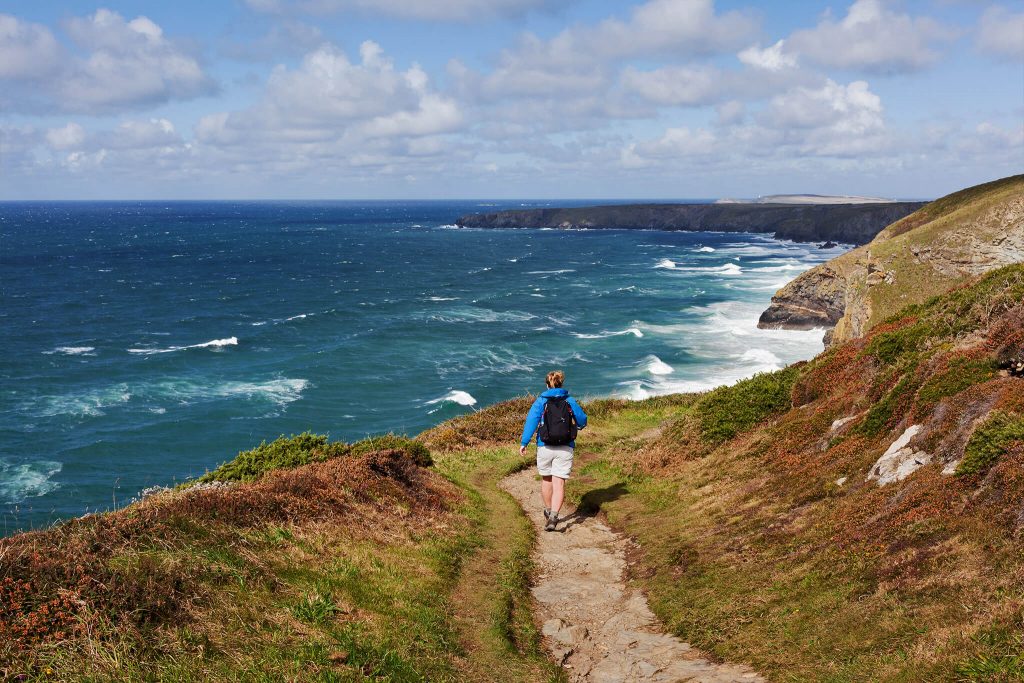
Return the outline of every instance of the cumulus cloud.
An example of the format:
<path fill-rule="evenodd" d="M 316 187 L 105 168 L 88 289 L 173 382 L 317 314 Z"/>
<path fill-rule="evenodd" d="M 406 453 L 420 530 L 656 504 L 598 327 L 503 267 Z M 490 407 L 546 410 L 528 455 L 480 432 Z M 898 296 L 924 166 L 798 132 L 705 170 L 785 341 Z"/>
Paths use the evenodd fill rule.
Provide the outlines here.
<path fill-rule="evenodd" d="M 258 12 L 281 14 L 287 13 L 324 14 L 347 12 L 382 14 L 405 19 L 448 21 L 470 21 L 502 15 L 514 15 L 545 6 L 558 6 L 554 0 L 336 0 L 245 0 L 245 5 Z"/>
<path fill-rule="evenodd" d="M 353 63 L 337 47 L 325 45 L 305 57 L 297 69 L 277 66 L 270 76 L 262 101 L 250 109 L 207 116 L 200 120 L 195 132 L 201 141 L 220 145 L 249 144 L 270 140 L 301 142 L 336 140 L 341 136 L 350 140 L 380 137 L 422 136 L 449 132 L 459 127 L 462 121 L 461 111 L 454 101 L 430 90 L 427 74 L 417 65 L 399 72 L 377 43 L 366 41 L 360 47 L 360 63 Z"/>
<path fill-rule="evenodd" d="M 53 149 L 60 150 L 80 147 L 85 139 L 85 131 L 79 123 L 71 122 L 62 127 L 50 129 L 46 132 L 46 138 L 47 142 Z"/>
<path fill-rule="evenodd" d="M 620 162 L 625 168 L 639 168 L 647 166 L 658 160 L 678 161 L 687 158 L 711 154 L 717 148 L 715 135 L 703 129 L 693 130 L 687 127 L 674 127 L 666 129 L 663 135 L 658 138 L 629 144 L 622 152 Z"/>
<path fill-rule="evenodd" d="M 789 48 L 824 66 L 864 70 L 870 72 L 905 72 L 919 70 L 937 62 L 941 55 L 939 49 L 955 37 L 955 32 L 928 17 L 915 17 L 890 10 L 882 0 L 856 0 L 849 8 L 845 17 L 840 22 L 826 16 L 814 29 L 796 31 L 788 40 Z"/>
<path fill-rule="evenodd" d="M 421 163 L 423 159 L 459 156 L 458 144 L 445 138 L 464 127 L 464 115 L 456 101 L 434 90 L 425 71 L 415 64 L 404 70 L 397 69 L 378 44 L 368 40 L 361 45 L 359 62 L 352 61 L 337 47 L 327 44 L 306 55 L 294 69 L 280 64 L 271 73 L 260 101 L 249 108 L 203 116 L 194 128 L 196 154 L 237 171 L 256 168 L 265 173 L 301 172 L 324 165 L 348 170 L 359 168 L 388 172 L 403 164 Z"/>
<path fill-rule="evenodd" d="M 994 6 L 987 9 L 982 15 L 979 22 L 976 38 L 976 45 L 981 51 L 998 57 L 1019 60 L 1024 59 L 1024 12 L 1014 13 L 1002 6 Z"/>
<path fill-rule="evenodd" d="M 4 15 L 0 16 L 0 81 L 7 81 L 8 87 L 3 99 L 6 106 L 15 110 L 50 110 L 102 114 L 153 105 L 177 99 L 189 99 L 215 91 L 216 84 L 204 71 L 197 58 L 164 36 L 160 26 L 143 16 L 128 21 L 116 12 L 100 8 L 92 16 L 71 18 L 65 24 L 66 35 L 81 52 L 77 53 L 62 49 L 49 29 Z"/>
<path fill-rule="evenodd" d="M 44 77 L 58 67 L 62 57 L 62 50 L 50 30 L 43 25 L 22 21 L 12 15 L 0 14 L 0 79 L 24 80 Z"/>
<path fill-rule="evenodd" d="M 797 64 L 796 56 L 784 51 L 785 40 L 779 40 L 774 45 L 762 49 L 759 44 L 751 46 L 738 53 L 737 57 L 743 63 L 755 68 L 775 72 L 790 68 L 794 68 Z"/>

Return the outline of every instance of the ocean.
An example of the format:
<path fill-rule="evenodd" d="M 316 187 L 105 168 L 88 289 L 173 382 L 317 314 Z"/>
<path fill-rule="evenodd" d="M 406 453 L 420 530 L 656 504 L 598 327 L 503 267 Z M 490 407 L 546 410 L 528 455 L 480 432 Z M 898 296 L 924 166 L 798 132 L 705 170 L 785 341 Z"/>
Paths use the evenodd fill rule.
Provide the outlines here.
<path fill-rule="evenodd" d="M 703 390 L 812 356 L 822 349 L 822 332 L 761 331 L 755 322 L 775 290 L 808 268 L 846 250 L 773 240 L 768 235 L 642 231 L 483 230 L 455 228 L 454 219 L 464 213 L 546 205 L 542 202 L 223 202 L 17 202 L 0 204 L 0 518 L 0 533 L 39 527 L 62 518 L 121 506 L 152 485 L 171 485 L 201 474 L 264 440 L 309 430 L 348 442 L 385 431 L 414 434 L 447 418 L 517 395 L 541 392 L 546 371 L 563 368 L 573 395 L 641 397 L 664 393 Z"/>

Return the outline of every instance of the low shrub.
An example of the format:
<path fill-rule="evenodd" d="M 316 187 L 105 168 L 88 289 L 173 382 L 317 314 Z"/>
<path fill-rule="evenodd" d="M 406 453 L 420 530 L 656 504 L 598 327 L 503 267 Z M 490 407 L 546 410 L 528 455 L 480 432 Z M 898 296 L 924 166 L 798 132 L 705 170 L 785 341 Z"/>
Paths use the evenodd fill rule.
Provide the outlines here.
<path fill-rule="evenodd" d="M 950 360 L 945 371 L 932 376 L 921 386 L 917 393 L 917 401 L 919 406 L 925 409 L 938 403 L 941 399 L 958 394 L 969 387 L 987 381 L 995 376 L 997 371 L 997 364 L 992 358 L 973 358 L 961 356 Z"/>
<path fill-rule="evenodd" d="M 719 444 L 752 427 L 770 416 L 781 413 L 791 407 L 791 391 L 800 371 L 799 367 L 792 366 L 776 372 L 759 374 L 730 386 L 720 387 L 703 396 L 695 405 L 695 414 L 699 422 L 701 437 L 704 442 L 711 445 Z"/>
<path fill-rule="evenodd" d="M 878 401 L 869 409 L 865 418 L 856 428 L 856 432 L 865 436 L 872 437 L 877 436 L 893 423 L 895 418 L 901 417 L 910 406 L 916 391 L 921 382 L 920 376 L 917 371 L 918 365 L 916 360 L 906 371 L 897 383 L 882 399 Z"/>
<path fill-rule="evenodd" d="M 307 432 L 289 437 L 282 436 L 270 443 L 264 441 L 254 449 L 240 452 L 235 458 L 199 478 L 198 482 L 231 482 L 256 480 L 268 472 L 279 469 L 292 468 L 315 462 L 322 462 L 335 457 L 356 456 L 379 451 L 399 451 L 417 465 L 425 467 L 432 465 L 429 449 L 423 444 L 403 436 L 388 434 L 367 438 L 352 444 L 341 442 L 329 442 L 327 436 Z"/>
<path fill-rule="evenodd" d="M 247 451 L 242 451 L 233 459 L 199 478 L 199 482 L 228 481 L 251 481 L 274 469 L 289 468 L 324 460 L 328 457 L 326 450 L 328 443 L 328 436 L 305 432 L 288 438 L 281 436 L 268 444 L 265 440 L 259 446 Z"/>
<path fill-rule="evenodd" d="M 984 473 L 1007 451 L 1014 441 L 1024 441 L 1024 417 L 995 410 L 973 433 L 967 443 L 964 456 L 956 470 L 957 475 L 972 475 Z"/>

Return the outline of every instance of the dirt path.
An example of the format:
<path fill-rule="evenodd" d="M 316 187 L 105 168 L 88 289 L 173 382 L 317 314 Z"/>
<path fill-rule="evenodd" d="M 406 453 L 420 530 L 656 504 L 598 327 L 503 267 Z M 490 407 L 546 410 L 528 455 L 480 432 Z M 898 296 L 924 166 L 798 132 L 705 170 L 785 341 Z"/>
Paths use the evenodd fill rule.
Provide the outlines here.
<path fill-rule="evenodd" d="M 566 670 L 572 683 L 671 683 L 689 681 L 705 683 L 764 682 L 763 678 L 744 666 L 712 663 L 679 639 L 666 634 L 641 593 L 625 584 L 625 540 L 594 516 L 575 515 L 571 508 L 563 507 L 557 532 L 544 532 L 538 483 L 531 469 L 503 479 L 500 485 L 517 500 L 538 529 L 538 546 L 535 556 L 537 571 L 533 593 L 538 605 L 547 650 Z"/>

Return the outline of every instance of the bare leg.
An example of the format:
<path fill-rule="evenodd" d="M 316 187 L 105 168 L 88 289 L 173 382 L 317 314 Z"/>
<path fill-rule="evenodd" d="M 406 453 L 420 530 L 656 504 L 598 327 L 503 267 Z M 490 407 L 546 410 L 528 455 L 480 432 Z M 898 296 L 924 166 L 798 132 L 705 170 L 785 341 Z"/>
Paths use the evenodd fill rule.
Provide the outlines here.
<path fill-rule="evenodd" d="M 542 476 L 541 492 L 544 508 L 551 509 L 552 505 L 552 478 L 551 474 L 546 476 Z"/>
<path fill-rule="evenodd" d="M 555 476 L 551 478 L 550 509 L 557 515 L 562 505 L 564 497 L 564 489 L 565 479 Z"/>

